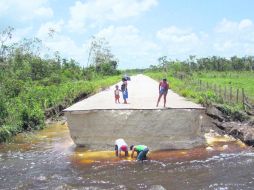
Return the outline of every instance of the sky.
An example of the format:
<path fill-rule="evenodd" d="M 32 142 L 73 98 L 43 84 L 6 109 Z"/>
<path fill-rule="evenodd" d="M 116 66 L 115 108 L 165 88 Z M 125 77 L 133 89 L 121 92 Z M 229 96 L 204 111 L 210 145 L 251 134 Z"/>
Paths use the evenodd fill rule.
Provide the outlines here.
<path fill-rule="evenodd" d="M 0 0 L 0 32 L 9 26 L 15 27 L 12 41 L 18 41 L 24 38 L 30 38 L 37 37 L 42 40 L 44 46 L 54 51 L 59 51 L 61 56 L 68 59 L 72 58 L 79 62 L 80 66 L 86 66 L 92 37 L 105 38 L 111 48 L 111 51 L 119 61 L 119 69 L 138 68 L 144 68 L 158 64 L 158 58 L 162 56 L 166 56 L 171 60 L 177 59 L 182 60 L 186 59 L 191 55 L 196 55 L 197 57 L 216 56 L 230 57 L 235 55 L 240 56 L 253 55 L 254 51 L 254 0 L 76 0 Z M 55 31 L 53 36 L 49 36 L 49 31 L 53 29 Z"/>

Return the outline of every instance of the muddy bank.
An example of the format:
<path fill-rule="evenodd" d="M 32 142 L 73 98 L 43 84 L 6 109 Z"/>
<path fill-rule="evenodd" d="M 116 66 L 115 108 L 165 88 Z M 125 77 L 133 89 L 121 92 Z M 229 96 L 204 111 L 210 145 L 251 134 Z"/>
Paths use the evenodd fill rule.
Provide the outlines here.
<path fill-rule="evenodd" d="M 206 113 L 210 118 L 211 116 L 212 120 L 213 126 L 210 126 L 218 132 L 222 134 L 227 134 L 232 136 L 235 138 L 239 139 L 246 144 L 250 146 L 254 146 L 254 118 L 248 115 L 244 112 L 237 112 L 234 114 L 230 115 L 226 113 L 224 108 L 222 106 L 214 105 L 208 105 Z"/>
<path fill-rule="evenodd" d="M 70 102 L 71 101 L 66 100 L 60 104 L 50 108 L 47 108 L 45 111 L 45 118 L 48 120 L 52 119 L 54 120 L 53 116 L 54 117 L 56 117 L 62 115 L 62 111 L 67 108 L 67 107 L 71 105 L 88 97 L 90 94 L 85 93 L 81 93 L 80 95 L 75 98 Z"/>

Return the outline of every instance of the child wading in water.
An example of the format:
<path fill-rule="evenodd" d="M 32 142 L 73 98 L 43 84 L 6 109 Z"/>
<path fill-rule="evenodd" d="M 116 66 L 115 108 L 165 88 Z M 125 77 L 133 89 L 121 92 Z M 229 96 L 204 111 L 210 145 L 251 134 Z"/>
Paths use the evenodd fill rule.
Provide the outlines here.
<path fill-rule="evenodd" d="M 119 98 L 120 100 L 120 92 L 118 84 L 117 86 L 116 84 L 114 93 L 115 95 L 115 103 L 120 103 Z"/>

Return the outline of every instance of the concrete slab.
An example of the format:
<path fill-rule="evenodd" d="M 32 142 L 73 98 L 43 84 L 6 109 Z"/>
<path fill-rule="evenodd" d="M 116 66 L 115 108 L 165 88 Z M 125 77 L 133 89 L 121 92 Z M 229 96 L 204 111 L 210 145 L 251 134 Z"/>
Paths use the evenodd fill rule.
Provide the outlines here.
<path fill-rule="evenodd" d="M 141 75 L 133 76 L 131 77 L 131 81 L 128 81 L 128 91 L 129 95 L 128 104 L 123 104 L 122 94 L 120 97 L 121 104 L 116 104 L 114 100 L 114 93 L 115 85 L 114 85 L 107 89 L 90 97 L 79 102 L 64 110 L 66 112 L 84 111 L 97 110 L 103 110 L 134 109 L 148 110 L 151 109 L 163 109 L 163 100 L 162 98 L 159 107 L 156 107 L 156 104 L 158 96 L 158 82 L 154 80 L 149 77 L 139 74 Z M 180 108 L 185 109 L 205 109 L 201 105 L 191 102 L 175 93 L 170 89 L 167 96 L 167 103 L 166 108 L 171 109 L 176 109 Z M 118 82 L 119 88 L 122 82 Z"/>

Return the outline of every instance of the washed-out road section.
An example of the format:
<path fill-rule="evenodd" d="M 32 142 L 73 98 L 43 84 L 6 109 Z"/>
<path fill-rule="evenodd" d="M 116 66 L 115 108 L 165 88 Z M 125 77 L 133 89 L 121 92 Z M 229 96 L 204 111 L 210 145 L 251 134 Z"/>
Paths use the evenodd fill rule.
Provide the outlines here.
<path fill-rule="evenodd" d="M 84 146 L 92 150 L 98 150 L 113 149 L 115 139 L 120 138 L 124 138 L 128 144 L 145 144 L 154 150 L 171 149 L 187 149 L 202 145 L 205 143 L 203 135 L 201 131 L 202 126 L 209 122 L 205 113 L 205 109 L 200 105 L 187 100 L 170 90 L 168 91 L 166 108 L 163 108 L 163 97 L 158 107 L 156 105 L 159 92 L 159 82 L 143 75 L 132 76 L 127 86 L 129 95 L 128 104 L 124 104 L 121 95 L 121 104 L 116 104 L 114 98 L 114 93 L 115 85 L 75 104 L 64 110 L 71 136 L 76 145 L 80 146 Z M 117 83 L 120 89 L 121 82 Z"/>

